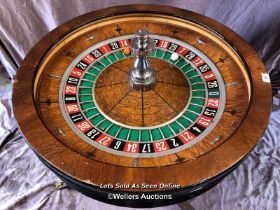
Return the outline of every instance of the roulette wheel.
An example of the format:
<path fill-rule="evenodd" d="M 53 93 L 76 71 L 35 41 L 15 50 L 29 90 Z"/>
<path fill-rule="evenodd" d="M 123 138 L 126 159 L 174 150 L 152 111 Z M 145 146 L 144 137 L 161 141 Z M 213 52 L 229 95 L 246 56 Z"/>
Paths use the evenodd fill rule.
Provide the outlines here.
<path fill-rule="evenodd" d="M 221 24 L 204 16 L 189 11 L 165 6 L 145 5 L 130 5 L 109 8 L 86 14 L 63 24 L 48 34 L 33 47 L 24 60 L 17 76 L 17 81 L 14 86 L 13 101 L 15 115 L 20 127 L 30 146 L 39 158 L 45 164 L 70 186 L 93 198 L 117 205 L 135 207 L 150 207 L 173 204 L 198 195 L 216 184 L 236 167 L 257 143 L 267 125 L 271 107 L 271 85 L 266 79 L 266 70 L 260 59 L 249 45 L 236 34 Z"/>

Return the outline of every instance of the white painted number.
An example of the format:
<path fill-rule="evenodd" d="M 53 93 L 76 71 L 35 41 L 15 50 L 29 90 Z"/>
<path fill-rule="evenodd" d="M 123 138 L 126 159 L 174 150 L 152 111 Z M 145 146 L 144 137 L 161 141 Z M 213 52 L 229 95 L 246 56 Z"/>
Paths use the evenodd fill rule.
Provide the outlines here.
<path fill-rule="evenodd" d="M 105 136 L 97 141 L 99 142 L 97 143 L 103 144 L 101 145 L 107 146 L 108 144 L 111 140 L 111 138 L 107 136 Z"/>
<path fill-rule="evenodd" d="M 128 143 L 127 151 L 130 152 L 130 151 L 134 153 L 134 152 L 138 151 L 136 150 L 137 148 L 137 144 L 134 144 Z"/>
<path fill-rule="evenodd" d="M 165 142 L 158 142 L 156 143 L 155 144 L 155 145 L 158 151 L 159 152 L 167 150 L 167 148 L 164 143 Z"/>
<path fill-rule="evenodd" d="M 117 141 L 114 147 L 114 149 L 118 149 L 120 147 L 121 143 L 121 141 Z"/>
<path fill-rule="evenodd" d="M 78 125 L 78 126 L 81 131 L 85 131 L 86 129 L 90 128 L 90 124 L 89 126 L 88 122 L 84 122 Z"/>
<path fill-rule="evenodd" d="M 80 61 L 77 65 L 77 67 L 83 70 L 85 70 L 87 66 L 87 65 L 81 62 Z"/>
<path fill-rule="evenodd" d="M 118 49 L 119 48 L 117 43 L 115 42 L 113 42 L 109 44 L 111 46 L 112 50 Z"/>
<path fill-rule="evenodd" d="M 92 53 L 96 58 L 100 57 L 102 55 L 98 50 L 94 50 Z"/>
<path fill-rule="evenodd" d="M 174 147 L 178 147 L 179 145 L 179 144 L 175 142 L 177 141 L 173 138 L 169 140 L 173 141 L 172 142 L 174 146 Z"/>
<path fill-rule="evenodd" d="M 150 144 L 144 144 L 143 147 L 142 152 L 145 153 L 150 153 L 151 151 Z"/>

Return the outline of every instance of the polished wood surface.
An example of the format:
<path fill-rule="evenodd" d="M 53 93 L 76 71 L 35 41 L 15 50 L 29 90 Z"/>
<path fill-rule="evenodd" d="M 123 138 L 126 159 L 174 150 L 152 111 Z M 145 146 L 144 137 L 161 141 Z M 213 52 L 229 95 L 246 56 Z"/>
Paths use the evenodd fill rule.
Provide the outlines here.
<path fill-rule="evenodd" d="M 240 124 L 249 105 L 248 90 L 250 86 L 244 78 L 248 74 L 244 75 L 240 68 L 245 66 L 238 66 L 238 56 L 230 57 L 230 53 L 227 52 L 226 45 L 220 46 L 209 37 L 204 34 L 203 35 L 187 28 L 181 28 L 176 35 L 182 40 L 196 47 L 212 59 L 222 74 L 225 84 L 230 84 L 233 82 L 235 85 L 226 86 L 226 100 L 225 111 L 219 123 L 208 136 L 207 136 L 200 142 L 191 147 L 171 155 L 153 158 L 145 158 L 137 159 L 137 167 L 155 167 L 169 165 L 178 164 L 178 159 L 183 162 L 191 160 L 200 156 L 212 150 L 224 142 L 235 130 Z M 102 30 L 87 31 L 79 37 L 77 37 L 78 31 L 72 35 L 73 41 L 69 45 L 61 44 L 60 52 L 57 48 L 50 52 L 46 59 L 48 62 L 44 67 L 43 75 L 40 78 L 40 83 L 37 100 L 41 102 L 39 109 L 46 125 L 57 139 L 68 147 L 84 156 L 106 163 L 129 167 L 133 166 L 135 158 L 118 156 L 94 148 L 83 141 L 67 125 L 64 118 L 61 114 L 58 103 L 60 79 L 48 76 L 51 74 L 62 75 L 67 67 L 75 57 L 90 46 L 88 38 L 94 34 L 96 40 L 90 42 L 97 43 L 104 40 L 103 34 L 107 34 L 111 39 L 111 29 L 112 31 L 111 19 L 108 19 L 108 26 L 104 20 Z M 172 36 L 173 25 L 166 25 L 166 18 L 155 19 L 152 14 L 151 18 L 145 17 L 149 22 L 149 32 L 159 35 Z M 122 25 L 118 23 L 118 27 L 125 29 L 127 34 L 133 34 L 137 29 L 145 27 L 147 23 L 142 21 L 142 17 L 134 17 L 131 22 L 126 20 Z M 107 106 L 103 106 L 104 111 L 108 107 L 113 107 L 121 96 L 117 97 L 114 91 L 106 91 L 107 96 L 102 97 L 101 104 L 108 101 Z M 124 62 L 116 63 L 115 67 L 122 70 L 132 68 L 128 58 Z M 110 84 L 124 76 L 125 72 L 111 75 L 111 79 L 105 83 Z M 178 79 L 179 75 L 171 74 L 174 76 L 164 77 L 167 82 L 175 82 L 173 77 L 176 76 L 177 82 L 183 82 Z M 119 85 L 119 90 L 128 94 L 129 88 L 127 84 Z M 198 43 L 198 39 L 202 39 L 207 43 L 202 45 Z M 62 135 L 58 132 L 58 128 L 62 129 L 67 135 Z M 158 80 L 161 80 L 164 74 L 160 74 Z M 168 69 L 162 69 L 163 73 L 167 73 Z M 156 68 L 159 62 L 153 62 Z M 97 87 L 106 85 L 101 83 Z M 99 91 L 96 87 L 97 95 L 99 95 Z M 53 51 L 57 51 L 54 57 Z M 41 64 L 39 71 L 43 68 Z M 48 108 L 50 104 L 53 108 Z M 78 38 L 79 42 L 74 41 Z M 104 73 L 109 72 L 105 69 Z M 158 21 L 165 21 L 163 23 Z M 186 35 L 179 35 L 178 33 Z M 90 26 L 85 28 L 91 28 Z M 132 96 L 137 97 L 137 95 Z"/>
<path fill-rule="evenodd" d="M 150 183 L 154 184 L 165 183 L 179 184 L 183 187 L 193 186 L 218 175 L 236 164 L 255 146 L 266 127 L 271 107 L 271 85 L 262 81 L 261 74 L 266 72 L 264 65 L 250 46 L 236 34 L 220 24 L 206 17 L 188 11 L 162 6 L 155 6 L 132 5 L 132 6 L 116 7 L 91 13 L 80 17 L 66 23 L 51 32 L 35 45 L 25 59 L 17 75 L 17 82 L 14 86 L 13 100 L 15 115 L 21 129 L 33 150 L 49 164 L 71 177 L 94 186 L 106 183 Z M 226 85 L 227 96 L 225 110 L 219 123 L 204 140 L 191 147 L 177 153 L 161 157 L 137 159 L 137 167 L 133 166 L 135 158 L 123 157 L 107 153 L 97 149 L 82 141 L 69 127 L 61 115 L 58 103 L 59 79 L 47 76 L 51 73 L 62 76 L 66 68 L 77 55 L 90 46 L 103 40 L 125 34 L 133 33 L 137 28 L 142 28 L 145 24 L 152 33 L 177 38 L 197 48 L 210 58 L 216 65 L 222 74 L 225 84 L 229 84 L 234 81 L 237 85 Z M 244 60 L 240 59 L 237 53 L 217 33 L 222 35 L 234 45 Z M 162 191 L 168 189 L 126 189 L 122 191 Z M 215 33 L 191 22 L 186 19 L 192 19 L 216 31 Z M 202 45 L 198 43 L 198 39 L 203 39 L 206 44 Z M 95 39 L 88 41 L 88 37 L 95 34 Z M 129 10 L 139 14 L 126 14 Z M 122 28 L 121 32 L 116 31 L 116 26 Z M 94 20 L 100 16 L 109 18 Z M 178 157 L 183 158 L 181 162 L 176 161 Z M 58 128 L 63 129 L 65 136 L 61 132 Z M 77 26 L 85 25 L 77 30 Z M 220 140 L 214 141 L 218 135 Z M 173 33 L 175 27 L 178 33 Z M 63 38 L 62 34 L 69 34 Z M 178 17 L 172 17 L 174 13 Z M 37 76 L 33 79 L 36 72 Z"/>
<path fill-rule="evenodd" d="M 133 58 L 127 58 L 116 63 L 110 66 L 99 76 L 95 86 L 94 94 L 97 104 L 105 114 L 114 120 L 125 125 L 142 127 L 157 126 L 171 120 L 179 114 L 187 105 L 190 95 L 189 85 L 186 78 L 178 68 L 162 60 L 153 58 L 149 58 L 152 67 L 155 71 L 157 76 L 157 82 L 155 88 L 152 90 L 142 92 L 133 90 L 128 83 L 128 73 L 132 66 L 133 62 Z"/>

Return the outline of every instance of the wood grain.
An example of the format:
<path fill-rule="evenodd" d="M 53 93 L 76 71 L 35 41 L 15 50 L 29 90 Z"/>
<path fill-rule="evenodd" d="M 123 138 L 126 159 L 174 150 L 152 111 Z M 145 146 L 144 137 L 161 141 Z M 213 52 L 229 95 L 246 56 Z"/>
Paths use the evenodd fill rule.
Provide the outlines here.
<path fill-rule="evenodd" d="M 133 6 L 123 6 L 102 10 L 85 15 L 68 22 L 51 32 L 35 45 L 25 59 L 17 75 L 17 83 L 15 83 L 13 95 L 14 113 L 21 129 L 33 150 L 49 164 L 68 175 L 93 186 L 97 186 L 103 183 L 140 183 L 147 182 L 155 184 L 164 183 L 170 183 L 179 184 L 183 187 L 197 186 L 213 177 L 217 176 L 236 164 L 255 146 L 266 127 L 271 107 L 271 84 L 264 83 L 261 78 L 261 73 L 267 72 L 260 59 L 249 45 L 241 38 L 229 29 L 206 17 L 184 10 L 161 6 L 131 5 Z M 176 154 L 185 159 L 182 163 L 176 163 L 177 155 L 168 155 L 163 157 L 147 158 L 138 159 L 138 167 L 132 167 L 133 158 L 122 157 L 98 150 L 79 139 L 63 120 L 56 103 L 46 104 L 47 100 L 58 101 L 59 80 L 48 76 L 49 72 L 61 75 L 73 58 L 92 45 L 106 39 L 118 36 L 116 25 L 122 28 L 121 35 L 130 34 L 146 25 L 151 33 L 168 36 L 172 36 L 172 29 L 177 28 L 176 38 L 195 46 L 215 62 L 221 73 L 226 84 L 234 81 L 239 85 L 226 87 L 227 95 L 225 110 L 220 122 L 205 139 L 192 147 L 182 151 Z M 232 43 L 244 60 L 240 59 L 237 52 L 218 35 L 219 33 Z M 157 189 L 126 189 L 122 191 L 161 191 L 166 189 L 155 188 Z M 216 31 L 216 34 L 188 20 L 194 20 Z M 66 136 L 57 135 L 57 126 L 64 128 Z M 222 136 L 221 140 L 213 143 L 213 139 L 218 135 Z M 206 44 L 202 45 L 198 44 L 197 39 L 204 39 Z M 96 35 L 93 40 L 86 40 L 92 34 Z M 223 62 L 219 62 L 220 58 L 228 58 Z M 110 18 L 95 19 L 106 16 Z M 34 81 L 33 74 L 37 74 Z M 126 14 L 133 11 L 134 13 Z"/>
<path fill-rule="evenodd" d="M 129 58 L 117 62 L 110 66 L 98 77 L 95 87 L 94 94 L 97 104 L 105 114 L 114 120 L 125 125 L 132 126 L 139 126 L 144 127 L 157 126 L 171 120 L 175 117 L 186 107 L 189 97 L 189 85 L 186 78 L 179 69 L 160 59 L 150 58 L 152 67 L 156 72 L 158 81 L 154 90 L 146 91 L 142 92 L 133 90 L 129 93 L 127 92 L 131 89 L 128 83 L 128 72 L 131 68 L 133 63 L 133 58 Z M 108 85 L 110 84 L 118 84 L 116 85 Z"/>

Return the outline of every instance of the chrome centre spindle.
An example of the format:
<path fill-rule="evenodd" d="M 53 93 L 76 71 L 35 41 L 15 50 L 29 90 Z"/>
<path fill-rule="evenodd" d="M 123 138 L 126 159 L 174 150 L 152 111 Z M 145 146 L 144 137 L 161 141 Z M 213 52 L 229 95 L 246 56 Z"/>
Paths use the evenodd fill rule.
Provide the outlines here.
<path fill-rule="evenodd" d="M 148 30 L 144 29 L 136 32 L 136 36 L 135 37 L 131 39 L 130 45 L 132 53 L 136 55 L 134 62 L 133 61 L 133 66 L 129 73 L 129 83 L 134 90 L 141 91 L 146 91 L 151 89 L 155 87 L 156 81 L 156 74 L 154 70 L 152 68 L 147 56 L 154 50 L 154 42 L 153 40 L 150 36 L 149 38 L 149 34 Z"/>

